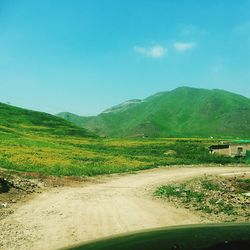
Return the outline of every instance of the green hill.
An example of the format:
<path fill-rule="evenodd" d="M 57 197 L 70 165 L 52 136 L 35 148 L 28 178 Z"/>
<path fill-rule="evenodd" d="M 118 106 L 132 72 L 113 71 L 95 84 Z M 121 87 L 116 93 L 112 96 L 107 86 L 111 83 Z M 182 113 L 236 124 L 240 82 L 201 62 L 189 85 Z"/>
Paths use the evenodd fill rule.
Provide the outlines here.
<path fill-rule="evenodd" d="M 92 137 L 95 135 L 91 132 L 90 132 L 83 128 L 78 127 L 70 122 L 58 117 L 45 113 L 33 111 L 28 110 L 12 106 L 6 104 L 0 103 L 0 132 L 22 134 L 31 134 L 37 133 L 35 134 L 57 135 L 64 136 L 64 135 L 77 136 Z"/>
<path fill-rule="evenodd" d="M 57 115 L 88 129 L 102 136 L 113 136 L 117 137 L 124 136 L 141 136 L 146 135 L 150 137 L 234 137 L 246 138 L 250 136 L 250 99 L 246 97 L 222 90 L 210 90 L 185 87 L 181 87 L 172 91 L 159 93 L 142 100 L 131 100 L 111 108 L 94 117 L 82 117 L 69 113 L 62 113 Z"/>
<path fill-rule="evenodd" d="M 88 121 L 89 119 L 93 117 L 94 116 L 90 117 L 87 117 L 79 116 L 75 114 L 68 112 L 62 112 L 56 115 L 56 116 L 64 119 L 71 122 L 72 123 L 78 126 L 82 127 L 84 123 Z"/>

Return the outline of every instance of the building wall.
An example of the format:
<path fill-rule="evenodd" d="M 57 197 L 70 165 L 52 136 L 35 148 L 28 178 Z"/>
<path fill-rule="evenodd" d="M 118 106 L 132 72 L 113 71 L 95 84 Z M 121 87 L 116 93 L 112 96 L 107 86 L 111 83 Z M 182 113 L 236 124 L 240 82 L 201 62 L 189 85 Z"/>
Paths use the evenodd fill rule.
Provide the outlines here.
<path fill-rule="evenodd" d="M 238 152 L 238 147 L 242 147 L 243 148 L 243 152 L 246 156 L 246 152 L 247 150 L 250 151 L 250 144 L 245 144 L 239 145 L 239 144 L 237 145 L 230 145 L 229 148 L 221 149 L 215 149 L 213 150 L 214 154 L 229 156 L 235 156 Z"/>
<path fill-rule="evenodd" d="M 230 155 L 230 146 L 229 148 L 219 149 L 215 149 L 213 150 L 214 154 L 223 155 L 228 155 L 226 156 Z"/>
<path fill-rule="evenodd" d="M 246 151 L 249 150 L 250 150 L 250 144 L 244 144 L 242 145 L 230 145 L 230 155 L 233 156 L 237 154 L 238 152 L 238 147 L 242 147 L 243 148 L 243 152 L 246 156 Z"/>

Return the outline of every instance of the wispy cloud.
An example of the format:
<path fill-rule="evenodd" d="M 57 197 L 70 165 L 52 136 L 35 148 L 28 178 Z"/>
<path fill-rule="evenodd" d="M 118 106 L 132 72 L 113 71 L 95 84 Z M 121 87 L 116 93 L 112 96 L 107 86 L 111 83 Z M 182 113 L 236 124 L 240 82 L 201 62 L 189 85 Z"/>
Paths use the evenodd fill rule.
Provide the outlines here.
<path fill-rule="evenodd" d="M 134 49 L 134 51 L 145 56 L 153 58 L 160 58 L 164 56 L 167 52 L 167 48 L 163 46 L 159 45 L 153 45 L 155 46 L 147 47 L 135 46 Z"/>
<path fill-rule="evenodd" d="M 199 27 L 195 26 L 191 24 L 189 25 L 181 26 L 180 35 L 185 36 L 203 36 L 208 34 L 208 32 L 206 30 Z"/>
<path fill-rule="evenodd" d="M 194 49 L 196 47 L 196 43 L 192 42 L 175 42 L 174 44 L 173 42 L 173 46 L 177 51 L 181 52 L 185 52 L 185 51 Z"/>

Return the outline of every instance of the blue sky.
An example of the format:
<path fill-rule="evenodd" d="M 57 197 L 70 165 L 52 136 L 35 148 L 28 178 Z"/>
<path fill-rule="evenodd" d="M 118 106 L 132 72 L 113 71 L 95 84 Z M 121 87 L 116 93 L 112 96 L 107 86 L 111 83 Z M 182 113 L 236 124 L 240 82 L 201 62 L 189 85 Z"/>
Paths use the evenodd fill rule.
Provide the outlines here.
<path fill-rule="evenodd" d="M 82 115 L 94 115 L 109 107 L 129 99 L 144 98 L 157 92 L 170 90 L 180 86 L 187 86 L 212 89 L 217 88 L 228 90 L 250 97 L 250 0 L 99 0 L 0 0 L 0 101 L 27 108 L 52 113 L 63 111 L 68 111 Z"/>

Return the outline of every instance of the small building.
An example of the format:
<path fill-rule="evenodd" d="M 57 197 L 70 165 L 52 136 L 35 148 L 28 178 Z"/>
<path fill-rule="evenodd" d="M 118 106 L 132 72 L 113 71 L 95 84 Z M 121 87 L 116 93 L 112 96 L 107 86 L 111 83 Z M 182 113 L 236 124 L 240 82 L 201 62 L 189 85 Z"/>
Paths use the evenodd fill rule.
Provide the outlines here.
<path fill-rule="evenodd" d="M 211 145 L 208 149 L 211 154 L 215 154 L 228 156 L 235 157 L 241 157 L 245 158 L 247 154 L 247 150 L 248 152 L 250 149 L 250 144 L 220 144 L 216 145 Z"/>
<path fill-rule="evenodd" d="M 209 153 L 213 154 L 224 155 L 229 155 L 230 153 L 230 145 L 228 144 L 218 144 L 216 145 L 212 145 L 207 149 L 209 149 Z"/>

